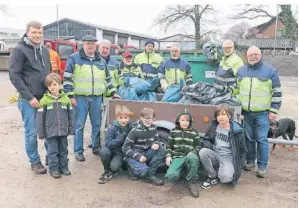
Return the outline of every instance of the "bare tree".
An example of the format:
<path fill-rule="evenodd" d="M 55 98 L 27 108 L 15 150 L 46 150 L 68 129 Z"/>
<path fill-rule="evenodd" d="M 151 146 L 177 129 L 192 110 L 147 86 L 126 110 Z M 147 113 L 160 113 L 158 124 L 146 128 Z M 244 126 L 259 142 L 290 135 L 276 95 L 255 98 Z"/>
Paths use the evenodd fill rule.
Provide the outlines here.
<path fill-rule="evenodd" d="M 194 34 L 196 42 L 196 48 L 199 49 L 200 47 L 201 37 L 218 32 L 218 30 L 209 30 L 207 26 L 210 24 L 217 24 L 215 13 L 216 15 L 216 12 L 212 5 L 206 4 L 208 5 L 183 5 L 167 6 L 165 10 L 160 13 L 158 17 L 154 21 L 153 26 L 159 25 L 163 28 L 165 32 L 171 27 L 177 26 L 179 24 L 187 24 L 191 22 L 194 26 L 195 32 Z"/>
<path fill-rule="evenodd" d="M 244 21 L 230 27 L 223 36 L 224 39 L 230 39 L 234 41 L 239 40 L 237 39 L 242 39 L 246 38 L 247 35 L 250 29 L 252 28 L 251 25 Z"/>
<path fill-rule="evenodd" d="M 267 10 L 267 5 L 257 5 L 245 4 L 243 5 L 239 5 L 235 7 L 235 12 L 237 12 L 233 15 L 229 17 L 232 19 L 236 19 L 234 20 L 241 19 L 246 19 L 251 20 L 263 17 L 263 18 L 267 17 L 269 18 L 273 18 L 274 16 L 268 13 Z"/>

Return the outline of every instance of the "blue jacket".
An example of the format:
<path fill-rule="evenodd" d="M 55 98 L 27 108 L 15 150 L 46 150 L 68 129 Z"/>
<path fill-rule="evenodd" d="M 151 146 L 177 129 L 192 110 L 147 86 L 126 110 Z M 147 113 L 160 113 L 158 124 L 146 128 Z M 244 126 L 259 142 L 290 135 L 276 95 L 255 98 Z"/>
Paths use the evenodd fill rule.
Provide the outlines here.
<path fill-rule="evenodd" d="M 168 85 L 177 84 L 179 84 L 181 79 L 185 80 L 187 85 L 191 85 L 192 83 L 192 77 L 191 68 L 189 64 L 186 60 L 180 58 L 178 59 L 173 59 L 169 58 L 169 59 L 161 63 L 159 67 L 159 71 L 158 74 L 159 78 L 164 79 L 166 79 Z"/>
<path fill-rule="evenodd" d="M 248 64 L 240 68 L 237 73 L 237 93 L 239 93 L 239 97 L 242 105 L 243 110 L 250 111 L 263 111 L 268 110 L 274 113 L 277 113 L 281 106 L 282 98 L 282 94 L 280 81 L 278 73 L 276 69 L 270 65 L 265 63 L 261 60 L 254 65 Z"/>
<path fill-rule="evenodd" d="M 109 149 L 112 153 L 117 154 L 123 154 L 122 149 L 122 147 L 126 138 L 127 135 L 133 127 L 135 125 L 137 125 L 135 123 L 131 122 L 126 126 L 124 127 L 120 126 L 120 125 L 116 119 L 109 127 L 107 133 L 105 137 L 105 147 Z"/>

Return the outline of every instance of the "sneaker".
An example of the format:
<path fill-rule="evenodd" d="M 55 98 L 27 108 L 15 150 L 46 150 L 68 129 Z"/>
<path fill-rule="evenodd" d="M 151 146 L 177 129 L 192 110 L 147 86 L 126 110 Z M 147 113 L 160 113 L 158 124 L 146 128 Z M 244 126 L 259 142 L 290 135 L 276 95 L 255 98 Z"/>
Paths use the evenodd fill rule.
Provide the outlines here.
<path fill-rule="evenodd" d="M 49 165 L 48 162 L 48 156 L 46 156 L 45 159 L 45 165 L 48 166 Z"/>
<path fill-rule="evenodd" d="M 246 163 L 243 168 L 243 169 L 247 171 L 251 171 L 255 166 L 255 163 Z"/>
<path fill-rule="evenodd" d="M 267 168 L 258 168 L 257 173 L 257 177 L 261 178 L 265 178 L 267 174 Z"/>
<path fill-rule="evenodd" d="M 85 160 L 85 158 L 83 154 L 81 153 L 80 153 L 75 156 L 75 157 L 77 161 L 84 162 Z"/>
<path fill-rule="evenodd" d="M 41 162 L 40 162 L 36 164 L 31 164 L 31 168 L 34 172 L 36 174 L 43 174 L 47 173 L 47 169 L 43 166 Z"/>
<path fill-rule="evenodd" d="M 101 176 L 98 181 L 99 184 L 104 184 L 110 179 L 113 177 L 112 173 L 109 169 L 108 172 L 106 169 L 105 171 Z"/>
<path fill-rule="evenodd" d="M 209 178 L 201 184 L 201 187 L 204 189 L 208 189 L 212 187 L 214 185 L 218 184 L 219 181 L 218 178 L 211 178 L 207 177 Z"/>
<path fill-rule="evenodd" d="M 70 173 L 69 169 L 65 168 L 61 169 L 60 171 L 63 175 L 67 176 L 71 175 L 71 171 Z"/>
<path fill-rule="evenodd" d="M 122 170 L 122 169 L 117 170 L 119 171 L 113 172 L 112 173 L 113 177 L 115 177 L 119 175 Z"/>
<path fill-rule="evenodd" d="M 95 155 L 99 156 L 100 152 L 98 151 L 92 151 L 92 154 Z"/>
<path fill-rule="evenodd" d="M 131 168 L 128 166 L 128 178 L 133 181 L 137 181 L 138 179 L 139 178 L 135 175 L 134 174 Z"/>
<path fill-rule="evenodd" d="M 191 196 L 195 197 L 196 198 L 200 197 L 199 196 L 199 192 L 198 188 L 197 188 L 195 183 L 193 182 L 187 181 L 187 186 L 191 194 Z"/>
<path fill-rule="evenodd" d="M 152 176 L 148 176 L 144 179 L 146 183 L 147 182 L 157 186 L 162 186 L 164 184 L 163 180 L 162 180 L 158 178 L 154 175 Z"/>
<path fill-rule="evenodd" d="M 59 171 L 55 170 L 56 171 L 50 171 L 50 175 L 54 178 L 61 178 L 61 173 Z"/>

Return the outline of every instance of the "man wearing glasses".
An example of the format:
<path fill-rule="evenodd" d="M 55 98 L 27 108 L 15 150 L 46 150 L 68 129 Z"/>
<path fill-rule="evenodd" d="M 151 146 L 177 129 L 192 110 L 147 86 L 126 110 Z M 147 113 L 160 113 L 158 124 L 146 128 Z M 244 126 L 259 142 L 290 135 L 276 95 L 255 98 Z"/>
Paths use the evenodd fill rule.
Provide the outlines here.
<path fill-rule="evenodd" d="M 119 98 L 111 81 L 111 78 L 109 70 L 105 68 L 105 61 L 96 50 L 96 43 L 97 39 L 91 35 L 87 35 L 82 38 L 83 44 L 83 48 L 79 51 L 73 54 L 68 58 L 64 75 L 64 82 L 63 84 L 64 90 L 70 97 L 75 110 L 75 126 L 74 149 L 76 160 L 83 162 L 85 159 L 83 155 L 84 150 L 83 145 L 83 136 L 86 119 L 88 113 L 90 118 L 92 127 L 92 153 L 98 156 L 101 145 L 99 141 L 100 136 L 101 116 L 102 95 L 108 91 L 113 98 Z"/>
<path fill-rule="evenodd" d="M 254 169 L 256 157 L 257 159 L 257 164 L 258 168 L 257 173 L 257 177 L 263 178 L 266 177 L 268 162 L 268 145 L 267 134 L 270 127 L 270 121 L 276 120 L 277 114 L 281 106 L 282 98 L 282 94 L 280 81 L 278 73 L 274 67 L 263 62 L 261 51 L 257 46 L 251 46 L 247 52 L 248 64 L 240 68 L 237 73 L 237 83 L 233 86 L 237 87 L 235 91 L 239 96 L 241 102 L 244 118 L 244 124 L 246 143 L 248 151 L 247 156 L 247 161 L 244 169 L 248 171 Z"/>
<path fill-rule="evenodd" d="M 223 91 L 227 92 L 232 90 L 231 86 L 235 83 L 236 79 L 236 75 L 239 68 L 243 66 L 244 64 L 243 60 L 235 53 L 233 41 L 229 40 L 225 40 L 223 43 L 223 49 L 224 55 L 221 60 L 219 66 L 218 70 L 217 70 L 215 79 L 214 86 L 215 87 L 217 92 L 221 92 Z"/>

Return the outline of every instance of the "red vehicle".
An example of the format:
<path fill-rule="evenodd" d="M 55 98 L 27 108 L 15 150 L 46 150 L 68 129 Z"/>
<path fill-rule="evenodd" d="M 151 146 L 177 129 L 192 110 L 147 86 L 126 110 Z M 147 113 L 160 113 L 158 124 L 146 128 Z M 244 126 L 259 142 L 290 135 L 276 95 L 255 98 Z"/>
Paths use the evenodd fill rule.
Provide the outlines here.
<path fill-rule="evenodd" d="M 62 81 L 63 79 L 63 77 L 67 59 L 71 54 L 79 50 L 82 46 L 82 42 L 77 42 L 65 40 L 58 39 L 56 40 L 44 40 L 44 44 L 47 44 L 45 43 L 50 42 L 52 46 L 52 49 L 56 51 L 59 55 L 61 60 L 61 67 L 60 74 Z M 126 45 L 121 48 L 120 46 L 116 44 L 112 44 L 110 50 L 110 54 L 113 55 L 118 55 L 120 50 L 122 49 L 126 50 L 127 49 L 135 49 L 137 48 L 131 45 Z"/>
<path fill-rule="evenodd" d="M 74 41 L 63 40 L 57 39 L 59 40 L 44 40 L 44 44 L 47 44 L 45 43 L 50 42 L 52 46 L 52 49 L 56 51 L 59 54 L 61 62 L 61 67 L 60 74 L 62 81 L 66 64 L 67 59 L 69 56 L 70 55 L 75 52 L 78 51 L 77 43 L 73 42 Z"/>

